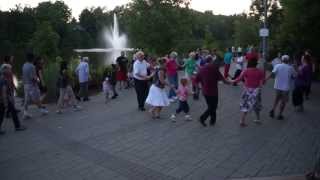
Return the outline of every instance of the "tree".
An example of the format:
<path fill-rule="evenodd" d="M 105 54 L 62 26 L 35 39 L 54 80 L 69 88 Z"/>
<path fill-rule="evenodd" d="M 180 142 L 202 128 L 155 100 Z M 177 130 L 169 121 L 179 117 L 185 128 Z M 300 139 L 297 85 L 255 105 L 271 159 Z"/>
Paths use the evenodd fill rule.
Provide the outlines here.
<path fill-rule="evenodd" d="M 53 59 L 59 54 L 59 50 L 58 45 L 60 38 L 58 34 L 54 31 L 50 23 L 48 22 L 44 22 L 38 26 L 38 28 L 34 34 L 32 40 L 31 39 L 31 44 L 33 48 L 35 53 L 38 55 L 40 55 L 48 59 Z"/>
<path fill-rule="evenodd" d="M 241 46 L 256 45 L 259 43 L 259 38 L 258 34 L 259 24 L 254 18 L 244 15 L 235 20 L 234 25 L 234 41 L 237 46 Z"/>

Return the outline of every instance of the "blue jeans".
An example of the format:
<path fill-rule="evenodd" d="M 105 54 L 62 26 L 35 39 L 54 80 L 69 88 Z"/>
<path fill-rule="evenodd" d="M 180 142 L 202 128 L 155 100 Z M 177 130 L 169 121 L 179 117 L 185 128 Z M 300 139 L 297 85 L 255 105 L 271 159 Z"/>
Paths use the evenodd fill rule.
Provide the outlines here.
<path fill-rule="evenodd" d="M 175 86 L 173 87 L 178 88 L 178 75 L 176 74 L 174 75 L 172 75 L 168 76 L 168 80 L 171 86 Z M 167 97 L 171 98 L 176 96 L 175 90 L 174 88 L 170 88 L 169 92 L 169 96 Z"/>

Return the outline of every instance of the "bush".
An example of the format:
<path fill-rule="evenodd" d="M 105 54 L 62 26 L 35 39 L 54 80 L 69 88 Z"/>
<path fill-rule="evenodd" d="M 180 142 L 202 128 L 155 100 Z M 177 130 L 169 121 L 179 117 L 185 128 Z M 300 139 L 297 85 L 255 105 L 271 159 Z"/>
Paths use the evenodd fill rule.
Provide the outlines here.
<path fill-rule="evenodd" d="M 57 97 L 57 82 L 59 75 L 59 64 L 56 62 L 52 62 L 47 64 L 46 64 L 43 71 L 43 75 L 44 81 L 48 91 L 47 90 L 47 95 L 45 101 L 47 102 L 51 102 L 56 101 Z"/>

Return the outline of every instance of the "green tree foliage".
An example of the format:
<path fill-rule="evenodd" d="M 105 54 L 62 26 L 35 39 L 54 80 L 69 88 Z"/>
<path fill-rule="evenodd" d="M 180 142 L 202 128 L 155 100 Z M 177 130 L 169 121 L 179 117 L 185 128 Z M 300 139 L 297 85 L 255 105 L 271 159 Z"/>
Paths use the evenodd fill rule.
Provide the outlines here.
<path fill-rule="evenodd" d="M 284 16 L 283 23 L 281 27 L 281 35 L 278 39 L 282 46 L 286 46 L 288 51 L 294 51 L 306 49 L 311 49 L 313 53 L 319 57 L 320 55 L 320 50 L 318 42 L 317 42 L 320 38 L 320 21 L 319 23 L 320 15 L 319 13 L 320 9 L 320 1 L 310 0 L 305 0 L 301 1 L 297 0 L 280 0 L 283 6 Z"/>
<path fill-rule="evenodd" d="M 259 38 L 258 33 L 259 29 L 259 25 L 254 18 L 248 16 L 244 14 L 236 20 L 235 19 L 234 26 L 234 37 L 235 45 L 240 46 L 256 45 L 259 44 Z"/>
<path fill-rule="evenodd" d="M 55 32 L 51 26 L 52 25 L 48 22 L 42 22 L 38 27 L 38 28 L 34 34 L 33 38 L 31 41 L 32 47 L 34 48 L 34 52 L 39 55 L 43 56 L 47 58 L 55 58 L 59 53 L 58 45 L 60 37 L 59 37 L 58 33 Z"/>

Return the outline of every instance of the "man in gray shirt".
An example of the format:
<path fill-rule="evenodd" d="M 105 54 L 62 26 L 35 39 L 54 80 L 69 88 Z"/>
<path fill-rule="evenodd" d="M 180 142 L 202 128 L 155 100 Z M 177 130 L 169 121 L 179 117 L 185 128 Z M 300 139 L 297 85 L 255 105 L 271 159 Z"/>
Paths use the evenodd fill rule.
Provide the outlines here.
<path fill-rule="evenodd" d="M 35 67 L 32 63 L 34 59 L 34 55 L 30 53 L 28 53 L 26 59 L 27 57 L 27 60 L 23 66 L 22 73 L 23 71 L 23 78 L 22 76 L 24 88 L 24 110 L 23 117 L 25 118 L 29 118 L 33 117 L 28 113 L 28 107 L 29 103 L 33 103 L 37 105 L 39 109 L 42 114 L 47 114 L 48 112 L 44 106 L 42 104 L 40 100 L 40 90 L 37 82 L 38 80 Z"/>

